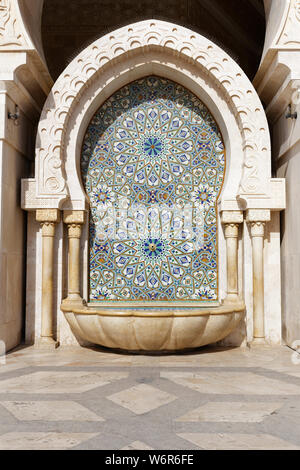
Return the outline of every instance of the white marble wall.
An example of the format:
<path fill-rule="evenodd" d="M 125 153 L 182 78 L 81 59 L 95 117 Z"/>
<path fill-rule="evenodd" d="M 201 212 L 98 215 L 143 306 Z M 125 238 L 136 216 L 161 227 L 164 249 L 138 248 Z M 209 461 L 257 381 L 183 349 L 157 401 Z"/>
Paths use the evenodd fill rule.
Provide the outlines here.
<path fill-rule="evenodd" d="M 271 221 L 266 224 L 264 250 L 264 259 L 265 263 L 264 268 L 264 276 L 265 298 L 264 302 L 265 308 L 265 331 L 267 343 L 275 344 L 280 344 L 282 336 L 281 331 L 281 324 L 282 320 L 281 315 L 281 282 L 280 237 L 280 212 L 271 212 Z"/>
<path fill-rule="evenodd" d="M 30 140 L 34 133 L 32 124 L 38 117 L 44 97 L 49 91 L 51 80 L 42 61 L 43 57 L 38 27 L 43 0 L 19 0 L 21 16 L 11 18 L 22 37 L 19 49 L 20 54 L 12 49 L 10 53 L 5 52 L 4 70 L 0 66 L 1 79 L 9 81 L 16 88 L 15 71 L 26 59 L 26 50 L 37 51 L 36 60 L 26 71 L 31 93 L 39 98 L 34 101 L 22 84 L 18 92 L 1 89 L 0 98 L 0 252 L 1 259 L 0 272 L 0 339 L 5 341 L 8 350 L 20 342 L 24 304 L 24 270 L 25 248 L 24 215 L 19 206 L 20 197 L 19 188 L 20 178 L 28 176 L 29 164 L 27 158 L 32 157 Z M 287 209 L 283 215 L 282 260 L 283 333 L 288 343 L 300 338 L 299 308 L 297 300 L 300 284 L 300 254 L 298 246 L 300 217 L 297 213 L 299 188 L 299 152 L 300 121 L 286 121 L 284 116 L 286 101 L 279 99 L 271 106 L 282 106 L 282 117 L 273 124 L 273 147 L 275 157 L 278 161 L 278 176 L 287 178 Z M 281 342 L 281 317 L 279 216 L 274 213 L 271 222 L 267 225 L 264 251 L 265 261 L 265 319 L 267 340 L 273 343 Z M 41 232 L 32 212 L 28 214 L 28 228 L 26 296 L 26 340 L 31 343 L 40 334 L 41 284 Z M 239 344 L 252 339 L 252 251 L 247 224 L 243 224 L 239 246 L 239 286 L 241 295 L 245 299 L 247 311 L 247 321 L 238 328 L 236 332 L 226 339 L 227 344 Z M 276 39 L 285 47 L 284 37 L 292 35 L 290 29 L 280 36 L 277 30 L 293 23 L 285 21 L 284 15 L 294 11 L 288 4 L 296 5 L 296 1 L 280 0 L 266 1 L 268 21 L 267 39 L 261 69 L 262 78 L 258 76 L 257 87 L 272 97 L 272 90 L 263 76 L 268 74 Z M 61 300 L 66 294 L 66 248 L 63 223 L 57 226 L 55 245 L 55 331 L 62 344 L 77 343 L 69 328 L 60 309 Z M 234 161 L 239 163 L 228 167 L 231 182 L 227 185 L 225 193 L 230 194 L 239 180 L 238 175 L 241 170 L 242 152 L 239 148 L 240 143 L 233 135 L 236 131 L 232 116 L 228 112 L 228 119 L 220 123 L 224 138 L 228 137 L 228 149 L 231 145 L 231 155 L 237 154 Z M 174 56 L 167 68 L 158 63 L 155 70 L 171 74 L 173 79 L 182 80 L 182 74 L 186 77 L 186 86 L 191 88 L 192 78 L 196 73 L 190 68 L 190 78 L 183 63 L 179 68 L 180 58 Z M 216 117 L 222 115 L 221 108 L 224 104 L 218 94 L 218 88 L 203 82 L 199 88 L 208 89 L 205 93 L 208 107 L 215 106 L 214 113 Z M 226 289 L 224 238 L 220 229 L 220 292 L 222 298 Z M 82 238 L 82 274 L 83 296 L 87 296 L 87 232 Z M 21 106 L 21 118 L 19 126 L 7 119 L 7 110 L 14 112 L 15 101 Z M 101 103 L 89 104 L 89 97 L 82 97 L 90 113 Z M 77 142 L 72 140 L 72 128 L 67 130 L 70 137 L 69 146 L 76 153 Z M 138 68 L 134 58 L 130 72 L 134 80 Z M 69 123 L 84 128 L 84 123 L 76 123 L 79 113 Z M 300 50 L 298 38 L 293 34 L 296 39 L 292 48 Z M 294 63 L 299 77 L 299 60 L 294 59 Z M 96 83 L 88 91 L 97 94 Z M 125 74 L 120 73 L 119 81 L 127 80 Z M 274 80 L 274 95 L 280 85 Z M 11 93 L 19 98 L 13 101 Z M 272 8 L 276 3 L 281 9 Z"/>
<path fill-rule="evenodd" d="M 283 323 L 282 327 L 283 337 L 287 344 L 292 346 L 293 342 L 300 339 L 300 305 L 299 301 L 300 285 L 300 246 L 299 242 L 300 236 L 300 215 L 299 204 L 300 186 L 299 182 L 300 168 L 300 137 L 298 142 L 286 152 L 282 156 L 279 162 L 278 174 L 285 176 L 287 183 L 287 207 L 281 217 L 281 231 L 282 235 L 281 252 L 282 274 L 282 305 Z"/>
<path fill-rule="evenodd" d="M 40 24 L 42 0 L 9 0 L 1 2 L 2 18 L 6 20 L 0 24 L 0 208 L 0 341 L 4 341 L 6 351 L 18 345 L 23 338 L 23 331 L 25 320 L 25 287 L 26 265 L 26 223 L 27 215 L 21 208 L 21 179 L 30 176 L 34 157 L 34 145 L 36 125 L 45 99 L 50 90 L 52 82 L 44 62 L 41 46 Z M 19 108 L 19 117 L 16 124 L 13 119 L 9 119 L 8 113 L 16 114 L 16 104 Z M 35 252 L 29 250 L 29 257 L 35 256 Z"/>
<path fill-rule="evenodd" d="M 272 240 L 277 246 L 280 242 L 281 258 L 281 274 L 282 340 L 292 347 L 294 341 L 300 339 L 300 308 L 298 298 L 300 290 L 300 218 L 299 201 L 300 187 L 299 183 L 300 165 L 300 106 L 294 102 L 294 93 L 300 86 L 300 31 L 299 0 L 265 0 L 267 26 L 265 44 L 261 63 L 253 83 L 265 105 L 267 115 L 272 135 L 272 146 L 273 172 L 277 177 L 286 178 L 286 208 L 280 215 L 280 221 L 281 241 L 276 228 L 272 233 Z M 267 291 L 275 304 L 280 301 L 277 292 L 272 285 L 274 273 L 279 263 L 278 254 L 271 251 L 272 245 L 267 247 L 270 257 L 272 270 Z M 298 111 L 298 119 L 286 118 L 290 104 L 293 112 Z M 274 317 L 274 312 L 267 306 L 270 315 L 277 324 L 280 319 Z M 270 333 L 273 338 L 277 336 L 272 327 Z"/>
<path fill-rule="evenodd" d="M 25 246 L 26 214 L 20 209 L 20 179 L 28 174 L 29 162 L 27 157 L 29 140 L 32 129 L 25 115 L 21 114 L 18 127 L 7 116 L 8 109 L 14 113 L 14 103 L 6 93 L 1 93 L 0 98 L 0 225 L 0 340 L 4 342 L 7 351 L 20 343 L 25 313 L 25 291 L 24 287 L 25 273 Z"/>

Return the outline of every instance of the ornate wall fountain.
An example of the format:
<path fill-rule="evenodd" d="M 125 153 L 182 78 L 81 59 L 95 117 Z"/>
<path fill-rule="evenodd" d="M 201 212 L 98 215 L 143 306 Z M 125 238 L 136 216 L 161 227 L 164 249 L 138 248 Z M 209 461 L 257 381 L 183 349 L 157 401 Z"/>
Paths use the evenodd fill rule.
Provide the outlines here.
<path fill-rule="evenodd" d="M 271 178 L 270 138 L 265 114 L 255 90 L 241 69 L 225 52 L 205 38 L 187 29 L 163 21 L 150 20 L 127 26 L 98 40 L 81 53 L 66 69 L 52 89 L 41 116 L 36 147 L 36 178 L 23 180 L 23 208 L 33 212 L 42 229 L 42 234 L 32 216 L 29 223 L 29 239 L 38 246 L 37 261 L 41 266 L 34 306 L 36 318 L 28 317 L 28 328 L 41 346 L 54 347 L 57 339 L 63 344 L 76 342 L 74 336 L 95 343 L 128 349 L 178 349 L 198 346 L 220 340 L 232 332 L 245 313 L 245 319 L 231 340 L 235 345 L 245 341 L 272 339 L 275 316 L 281 312 L 270 302 L 266 311 L 264 299 L 269 286 L 280 283 L 279 268 L 269 267 L 270 256 L 279 256 L 278 219 L 276 212 L 285 206 L 284 180 Z M 114 202 L 119 194 L 131 205 L 141 201 L 148 210 L 154 203 L 188 201 L 202 205 L 203 224 L 192 222 L 192 232 L 203 231 L 204 243 L 198 250 L 190 247 L 186 241 L 155 236 L 155 231 L 140 241 L 134 239 L 128 244 L 128 225 L 125 239 L 106 240 L 105 215 L 98 212 L 104 200 Z M 158 105 L 150 96 L 156 82 L 158 87 Z M 171 126 L 180 118 L 183 123 L 173 131 Z M 226 171 L 224 179 L 224 146 L 226 150 Z M 146 97 L 139 106 L 136 101 L 140 95 Z M 130 134 L 130 119 L 137 132 Z M 191 137 L 179 136 L 179 131 L 190 133 Z M 131 222 L 138 220 L 135 214 L 131 214 Z M 72 333 L 64 319 L 64 313 L 71 327 Z M 168 108 L 164 100 L 175 106 Z"/>

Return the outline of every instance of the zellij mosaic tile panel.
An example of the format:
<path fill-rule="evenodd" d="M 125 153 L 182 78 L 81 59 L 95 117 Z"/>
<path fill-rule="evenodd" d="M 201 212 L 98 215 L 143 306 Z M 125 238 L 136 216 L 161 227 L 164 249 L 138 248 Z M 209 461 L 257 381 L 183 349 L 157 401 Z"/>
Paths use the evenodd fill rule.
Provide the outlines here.
<path fill-rule="evenodd" d="M 153 75 L 126 85 L 110 97 L 95 114 L 88 128 L 84 139 L 81 162 L 83 182 L 90 201 L 89 256 L 89 268 L 90 302 L 111 301 L 217 301 L 218 295 L 217 215 L 216 204 L 222 185 L 225 168 L 225 153 L 222 139 L 218 126 L 209 111 L 195 95 L 177 83 Z"/>

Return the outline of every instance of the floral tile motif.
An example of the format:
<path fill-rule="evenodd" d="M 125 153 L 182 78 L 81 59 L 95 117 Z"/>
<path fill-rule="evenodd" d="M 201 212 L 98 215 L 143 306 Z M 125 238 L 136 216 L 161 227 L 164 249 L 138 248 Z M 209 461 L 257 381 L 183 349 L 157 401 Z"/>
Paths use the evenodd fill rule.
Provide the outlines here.
<path fill-rule="evenodd" d="M 217 213 L 216 204 L 222 185 L 225 168 L 225 152 L 220 131 L 213 117 L 201 101 L 189 91 L 175 82 L 154 76 L 150 76 L 124 86 L 110 97 L 95 114 L 87 130 L 84 141 L 81 162 L 83 180 L 91 205 L 90 228 L 90 301 L 113 300 L 148 301 L 176 300 L 217 301 L 218 295 Z"/>

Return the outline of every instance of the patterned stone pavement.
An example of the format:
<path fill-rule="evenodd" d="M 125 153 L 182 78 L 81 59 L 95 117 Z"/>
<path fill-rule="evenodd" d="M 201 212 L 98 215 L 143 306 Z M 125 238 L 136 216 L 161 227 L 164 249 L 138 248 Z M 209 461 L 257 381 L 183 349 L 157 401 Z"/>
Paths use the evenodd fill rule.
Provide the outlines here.
<path fill-rule="evenodd" d="M 143 355 L 123 354 L 102 349 L 72 348 L 61 348 L 53 352 L 39 351 L 31 347 L 22 347 L 8 354 L 0 363 L 0 449 L 97 449 L 101 450 L 136 449 L 186 450 L 213 449 L 300 449 L 300 361 L 293 360 L 293 350 L 283 347 L 267 347 L 224 349 L 203 348 L 195 352 L 165 355 Z"/>

